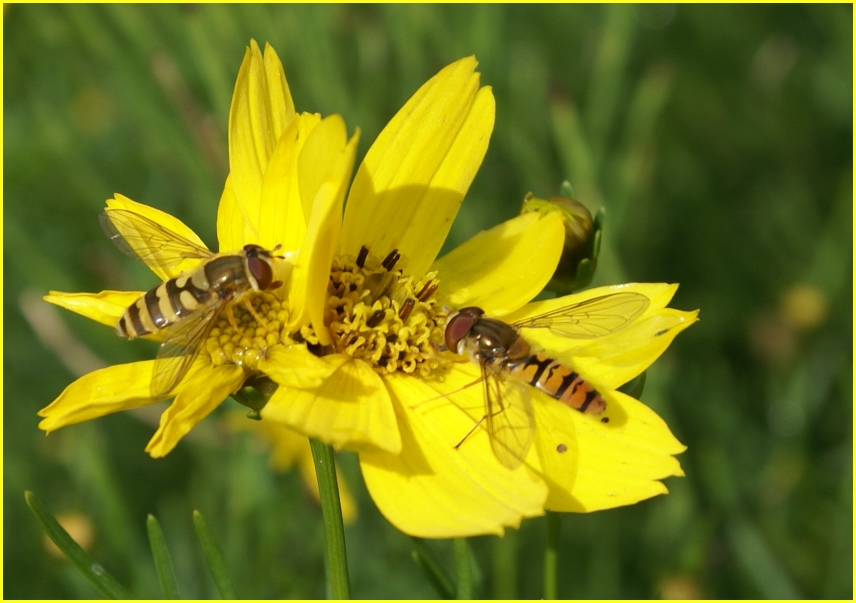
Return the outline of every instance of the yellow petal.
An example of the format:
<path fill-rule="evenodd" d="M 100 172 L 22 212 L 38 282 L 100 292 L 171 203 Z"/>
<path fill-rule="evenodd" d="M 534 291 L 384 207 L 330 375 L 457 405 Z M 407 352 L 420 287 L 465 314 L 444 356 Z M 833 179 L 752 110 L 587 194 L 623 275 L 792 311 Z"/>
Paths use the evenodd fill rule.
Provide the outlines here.
<path fill-rule="evenodd" d="M 340 354 L 324 356 L 323 361 L 335 369 L 319 388 L 306 390 L 280 386 L 262 410 L 261 415 L 266 420 L 276 421 L 329 443 L 338 449 L 346 446 L 351 449 L 374 447 L 397 454 L 401 446 L 395 415 L 385 386 L 380 377 L 365 363 Z"/>
<path fill-rule="evenodd" d="M 526 319 L 581 303 L 591 299 L 618 293 L 637 293 L 649 299 L 649 305 L 638 318 L 654 313 L 658 310 L 664 308 L 672 298 L 678 287 L 676 284 L 656 283 L 629 283 L 618 285 L 598 287 L 561 297 L 541 301 L 531 302 L 511 313 L 497 316 L 507 322 L 515 322 Z"/>
<path fill-rule="evenodd" d="M 608 403 L 606 414 L 611 421 L 604 424 L 599 416 L 583 415 L 559 403 L 539 395 L 540 403 L 536 405 L 536 445 L 538 466 L 550 488 L 546 509 L 568 512 L 587 512 L 631 504 L 668 491 L 660 480 L 667 477 L 684 475 L 675 456 L 686 449 L 672 434 L 663 420 L 645 405 L 619 392 L 602 392 Z"/>
<path fill-rule="evenodd" d="M 231 174 L 226 179 L 218 207 L 217 220 L 217 234 L 220 252 L 226 252 L 238 250 L 245 244 L 245 226 L 248 222 L 243 216 L 234 194 Z"/>
<path fill-rule="evenodd" d="M 517 527 L 523 518 L 541 515 L 547 491 L 544 482 L 525 465 L 511 472 L 496 460 L 484 429 L 477 429 L 456 450 L 455 446 L 473 427 L 474 421 L 469 414 L 435 393 L 428 385 L 416 378 L 395 374 L 386 378 L 398 409 L 402 434 L 402 451 L 397 455 L 370 451 L 360 452 L 361 467 L 370 494 L 386 518 L 401 531 L 413 536 L 436 538 L 446 538 L 503 533 L 505 527 Z"/>
<path fill-rule="evenodd" d="M 67 293 L 55 291 L 50 291 L 48 295 L 43 296 L 43 300 L 74 312 L 108 326 L 114 327 L 127 308 L 146 292 L 129 292 L 108 290 L 97 293 Z"/>
<path fill-rule="evenodd" d="M 478 234 L 434 263 L 431 270 L 437 270 L 440 283 L 439 291 L 451 307 L 479 306 L 490 315 L 501 316 L 515 310 L 536 296 L 550 280 L 558 262 L 564 242 L 564 229 L 559 214 L 553 213 L 543 216 L 533 212 L 515 218 Z"/>
<path fill-rule="evenodd" d="M 312 389 L 318 387 L 337 370 L 337 365 L 329 363 L 310 353 L 304 345 L 277 345 L 268 350 L 265 357 L 258 362 L 258 369 L 278 384 L 283 386 L 300 389 Z"/>
<path fill-rule="evenodd" d="M 322 346 L 330 343 L 329 333 L 324 322 L 327 289 L 330 270 L 341 228 L 342 206 L 348 180 L 352 171 L 358 136 L 358 132 L 348 141 L 344 122 L 339 115 L 332 115 L 321 121 L 311 132 L 301 153 L 299 161 L 299 175 L 301 198 L 313 200 L 306 207 L 312 207 L 304 243 L 296 263 L 289 294 L 289 300 L 292 311 L 288 326 L 293 327 L 311 322 Z"/>
<path fill-rule="evenodd" d="M 552 335 L 544 329 L 532 329 L 525 332 L 527 340 L 546 350 L 548 354 L 566 363 L 595 385 L 610 388 L 615 388 L 635 377 L 650 366 L 670 345 L 676 335 L 697 321 L 697 312 L 685 312 L 669 308 L 665 308 L 642 318 L 620 331 L 604 337 L 590 340 L 577 340 Z"/>
<path fill-rule="evenodd" d="M 408 274 L 421 276 L 434 260 L 444 241 L 462 200 L 485 154 L 494 122 L 495 103 L 489 87 L 479 89 L 479 74 L 474 71 L 477 63 L 474 57 L 467 57 L 446 67 L 422 86 L 386 126 L 368 152 L 355 177 L 346 208 L 341 247 L 341 253 L 355 255 L 364 244 L 376 257 L 383 258 L 394 248 L 403 255 L 402 264 Z"/>
<path fill-rule="evenodd" d="M 107 208 L 114 209 L 126 209 L 150 219 L 175 235 L 203 248 L 208 248 L 203 241 L 188 227 L 178 219 L 163 211 L 135 202 L 121 194 L 115 193 L 113 198 L 106 201 Z M 137 237 L 125 240 L 161 280 L 165 281 L 176 276 L 184 271 L 196 268 L 199 264 L 199 259 L 189 258 L 174 266 L 168 266 L 161 262 L 157 250 L 146 246 L 137 247 L 142 238 Z"/>
<path fill-rule="evenodd" d="M 268 249 L 274 248 L 277 244 L 281 245 L 283 254 L 299 250 L 304 240 L 306 229 L 306 217 L 310 213 L 304 211 L 304 205 L 300 193 L 298 166 L 298 161 L 307 138 L 320 121 L 320 115 L 304 113 L 298 116 L 289 123 L 276 145 L 264 175 L 261 194 L 259 229 L 259 244 Z"/>
<path fill-rule="evenodd" d="M 199 356 L 186 375 L 175 389 L 176 395 L 175 399 L 168 409 L 161 415 L 160 426 L 149 442 L 145 450 L 154 458 L 165 456 L 177 445 L 178 441 L 200 421 L 211 412 L 230 394 L 240 387 L 245 377 L 243 370 L 240 366 L 229 364 L 213 367 L 208 357 Z"/>
<path fill-rule="evenodd" d="M 294 116 L 294 107 L 281 63 L 272 47 L 266 45 L 264 58 L 255 41 L 251 40 L 237 77 L 229 118 L 229 136 L 230 178 L 236 202 L 251 231 L 260 232 L 260 205 L 263 177 L 279 137 Z"/>
<path fill-rule="evenodd" d="M 40 429 L 50 432 L 66 426 L 93 419 L 115 412 L 147 405 L 162 400 L 151 397 L 151 383 L 154 360 L 117 365 L 98 370 L 83 376 L 73 382 L 49 405 L 39 411 L 38 415 L 45 418 L 38 424 Z"/>

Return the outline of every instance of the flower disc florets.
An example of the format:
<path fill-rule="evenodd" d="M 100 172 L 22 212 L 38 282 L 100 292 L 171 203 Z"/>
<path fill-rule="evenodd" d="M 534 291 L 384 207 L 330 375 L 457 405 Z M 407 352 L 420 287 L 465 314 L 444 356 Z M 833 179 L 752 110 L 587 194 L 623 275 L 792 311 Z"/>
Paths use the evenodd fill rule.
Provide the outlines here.
<path fill-rule="evenodd" d="M 263 358 L 268 348 L 286 339 L 287 335 L 283 330 L 288 318 L 288 311 L 285 305 L 273 295 L 267 292 L 255 292 L 250 294 L 239 303 L 234 304 L 219 316 L 207 339 L 205 346 L 214 366 L 230 363 L 245 367 L 248 371 L 256 371 L 259 358 Z M 247 308 L 248 304 L 253 308 L 252 312 Z"/>
<path fill-rule="evenodd" d="M 364 246 L 357 257 L 343 256 L 334 259 L 328 288 L 327 307 L 333 351 L 366 361 L 375 371 L 382 375 L 399 371 L 410 374 L 417 373 L 426 377 L 441 365 L 434 342 L 442 341 L 445 313 L 440 308 L 434 295 L 437 289 L 436 273 L 429 273 L 418 281 L 394 268 L 400 257 L 397 251 L 392 252 L 381 262 L 368 255 L 368 251 Z M 310 327 L 305 327 L 300 333 L 311 345 L 318 340 Z"/>

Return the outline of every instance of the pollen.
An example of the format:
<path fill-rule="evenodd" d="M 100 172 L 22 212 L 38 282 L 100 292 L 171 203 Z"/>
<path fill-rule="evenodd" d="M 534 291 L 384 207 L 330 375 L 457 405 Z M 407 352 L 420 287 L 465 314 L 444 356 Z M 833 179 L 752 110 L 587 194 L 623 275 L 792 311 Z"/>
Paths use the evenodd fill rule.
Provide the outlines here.
<path fill-rule="evenodd" d="M 370 256 L 365 246 L 357 257 L 343 255 L 333 260 L 328 289 L 327 307 L 329 331 L 333 341 L 333 351 L 364 360 L 380 375 L 398 372 L 428 376 L 442 363 L 434 343 L 441 341 L 445 316 L 435 297 L 438 282 L 435 273 L 430 273 L 418 280 L 394 268 L 401 256 L 395 250 L 382 261 Z M 310 345 L 318 342 L 311 327 L 304 327 L 300 334 Z"/>
<path fill-rule="evenodd" d="M 232 363 L 241 366 L 250 371 L 256 371 L 259 360 L 265 356 L 268 348 L 286 339 L 287 333 L 283 330 L 288 318 L 288 311 L 286 306 L 272 294 L 265 292 L 254 292 L 228 307 L 217 319 L 206 340 L 205 348 L 215 366 Z"/>

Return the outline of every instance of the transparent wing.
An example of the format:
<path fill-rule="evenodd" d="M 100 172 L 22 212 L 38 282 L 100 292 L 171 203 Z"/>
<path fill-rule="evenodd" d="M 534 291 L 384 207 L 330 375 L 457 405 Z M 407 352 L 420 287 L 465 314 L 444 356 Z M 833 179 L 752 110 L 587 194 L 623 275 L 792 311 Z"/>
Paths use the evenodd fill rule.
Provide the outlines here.
<path fill-rule="evenodd" d="M 131 257 L 165 269 L 174 268 L 187 259 L 206 259 L 214 255 L 210 250 L 174 233 L 150 219 L 129 210 L 114 208 L 109 208 L 100 214 L 99 219 L 103 230 L 122 252 Z"/>
<path fill-rule="evenodd" d="M 502 379 L 500 375 L 494 373 L 483 366 L 483 380 L 486 405 L 486 421 L 492 449 L 498 460 L 506 467 L 513 470 L 521 465 L 532 443 L 534 434 L 534 417 L 529 387 L 521 382 L 511 379 Z"/>
<path fill-rule="evenodd" d="M 199 353 L 219 314 L 225 307 L 228 301 L 217 301 L 181 319 L 165 329 L 165 335 L 155 359 L 151 389 L 152 397 L 163 397 L 172 390 L 186 373 Z"/>
<path fill-rule="evenodd" d="M 564 307 L 513 323 L 515 328 L 548 328 L 553 335 L 581 339 L 589 339 L 606 335 L 621 329 L 641 315 L 651 303 L 647 296 L 634 292 L 618 292 L 597 297 Z"/>

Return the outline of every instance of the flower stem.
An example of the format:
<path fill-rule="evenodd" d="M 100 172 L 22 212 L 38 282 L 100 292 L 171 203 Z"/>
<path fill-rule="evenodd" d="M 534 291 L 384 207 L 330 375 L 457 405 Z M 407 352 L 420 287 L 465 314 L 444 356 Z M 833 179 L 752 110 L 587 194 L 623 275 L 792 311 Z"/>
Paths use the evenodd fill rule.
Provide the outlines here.
<path fill-rule="evenodd" d="M 332 447 L 310 437 L 310 443 L 320 492 L 322 512 L 325 530 L 326 547 L 325 552 L 325 561 L 327 577 L 327 597 L 334 599 L 350 599 L 350 593 L 342 513 L 335 466 L 335 461 Z"/>
<path fill-rule="evenodd" d="M 456 573 L 456 598 L 459 599 L 469 600 L 473 598 L 473 581 L 472 562 L 470 556 L 470 548 L 466 538 L 456 538 L 453 542 Z"/>
<path fill-rule="evenodd" d="M 547 525 L 547 543 L 545 552 L 544 575 L 544 598 L 548 600 L 555 600 L 557 597 L 557 552 L 559 544 L 560 529 L 561 523 L 561 514 L 554 512 L 546 511 Z"/>

